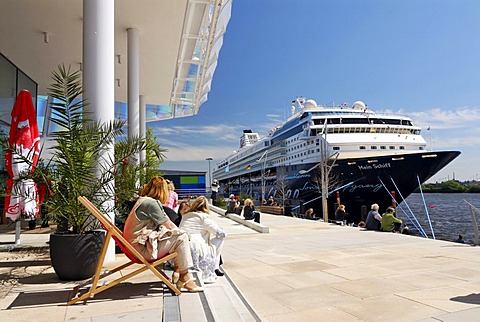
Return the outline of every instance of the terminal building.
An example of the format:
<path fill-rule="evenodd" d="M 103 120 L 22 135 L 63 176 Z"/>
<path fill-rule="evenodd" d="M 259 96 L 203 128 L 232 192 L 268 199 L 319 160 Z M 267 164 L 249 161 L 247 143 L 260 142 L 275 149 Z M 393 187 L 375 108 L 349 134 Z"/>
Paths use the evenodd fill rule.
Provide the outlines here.
<path fill-rule="evenodd" d="M 180 199 L 188 199 L 197 197 L 201 195 L 207 195 L 206 178 L 206 172 L 196 171 L 188 171 L 166 170 L 162 170 L 163 177 L 168 179 L 172 181 L 175 185 L 175 189 Z"/>
<path fill-rule="evenodd" d="M 42 157 L 48 160 L 49 142 L 48 137 L 53 125 L 50 119 L 48 88 L 52 82 L 52 72 L 62 65 L 81 72 L 84 93 L 82 99 L 87 101 L 94 121 L 107 122 L 117 119 L 126 121 L 127 135 L 145 137 L 147 127 L 150 122 L 174 118 L 194 116 L 208 97 L 231 13 L 232 0 L 68 0 L 8 0 L 0 2 L 0 132 L 8 133 L 11 122 L 11 112 L 18 93 L 26 88 L 32 95 L 43 148 Z M 195 192 L 204 190 L 205 174 L 172 175 L 179 189 Z M 0 173 L 5 173 L 4 163 L 0 160 Z M 146 157 L 140 155 L 140 162 Z M 109 152 L 113 155 L 113 145 Z M 114 214 L 108 213 L 113 220 Z"/>
<path fill-rule="evenodd" d="M 50 126 L 47 90 L 52 81 L 52 72 L 61 64 L 81 71 L 85 93 L 84 97 L 92 107 L 95 119 L 106 121 L 116 118 L 127 121 L 129 135 L 145 135 L 145 127 L 151 122 L 161 120 L 195 115 L 203 103 L 207 100 L 231 12 L 232 0 L 177 0 L 173 1 L 129 0 L 72 0 L 68 1 L 48 0 L 37 1 L 25 0 L 0 2 L 0 131 L 8 133 L 13 105 L 20 90 L 27 89 L 32 94 L 42 141 L 46 144 Z"/>

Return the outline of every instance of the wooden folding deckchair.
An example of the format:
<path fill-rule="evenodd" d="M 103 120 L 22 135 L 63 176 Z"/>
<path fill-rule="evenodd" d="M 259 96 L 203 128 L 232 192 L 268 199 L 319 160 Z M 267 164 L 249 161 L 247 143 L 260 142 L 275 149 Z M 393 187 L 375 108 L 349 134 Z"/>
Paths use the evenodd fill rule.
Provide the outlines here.
<path fill-rule="evenodd" d="M 92 298 L 97 294 L 106 290 L 124 281 L 145 271 L 149 270 L 155 274 L 163 283 L 177 295 L 182 294 L 175 285 L 171 283 L 169 279 L 160 267 L 158 266 L 177 256 L 176 252 L 167 255 L 159 259 L 149 261 L 144 258 L 123 236 L 122 232 L 96 207 L 85 197 L 80 196 L 78 199 L 96 218 L 101 224 L 106 231 L 106 236 L 96 268 L 95 274 L 89 282 L 81 285 L 87 285 L 91 283 L 90 289 L 81 295 L 79 293 L 80 285 L 76 286 L 73 291 L 73 295 L 67 303 L 68 306 L 79 301 L 87 301 L 87 299 Z M 101 272 L 108 246 L 110 237 L 114 239 L 117 244 L 130 261 L 111 270 L 103 274 Z M 128 267 L 134 264 L 138 264 L 142 265 L 140 268 L 112 281 L 105 285 L 98 287 L 99 280 Z"/>

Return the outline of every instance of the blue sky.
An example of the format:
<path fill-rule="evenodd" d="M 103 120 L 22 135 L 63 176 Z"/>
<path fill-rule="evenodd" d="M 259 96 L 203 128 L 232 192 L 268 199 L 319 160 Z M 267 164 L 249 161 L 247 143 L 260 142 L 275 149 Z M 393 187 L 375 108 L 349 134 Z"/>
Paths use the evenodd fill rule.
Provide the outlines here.
<path fill-rule="evenodd" d="M 233 0 L 232 16 L 227 29 L 208 101 L 202 105 L 197 116 L 149 123 L 162 147 L 168 149 L 162 169 L 193 170 L 208 171 L 208 157 L 214 158 L 210 167 L 239 147 L 239 138 L 243 129 L 250 129 L 262 135 L 284 120 L 295 97 L 304 96 L 322 104 L 364 101 L 372 110 L 400 112 L 411 117 L 416 124 L 422 127 L 424 137 L 434 150 L 460 150 L 463 154 L 432 179 L 440 181 L 455 178 L 461 180 L 480 179 L 479 155 L 480 137 L 480 1 L 473 0 Z"/>

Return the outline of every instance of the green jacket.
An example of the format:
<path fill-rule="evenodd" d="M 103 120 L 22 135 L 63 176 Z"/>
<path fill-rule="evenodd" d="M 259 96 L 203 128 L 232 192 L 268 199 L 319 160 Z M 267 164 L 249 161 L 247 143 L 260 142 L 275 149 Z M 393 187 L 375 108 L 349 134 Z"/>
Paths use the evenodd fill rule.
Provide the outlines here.
<path fill-rule="evenodd" d="M 391 213 L 384 213 L 382 216 L 381 226 L 381 230 L 390 232 L 394 230 L 394 223 L 398 223 L 402 224 L 402 220 L 398 219 Z"/>

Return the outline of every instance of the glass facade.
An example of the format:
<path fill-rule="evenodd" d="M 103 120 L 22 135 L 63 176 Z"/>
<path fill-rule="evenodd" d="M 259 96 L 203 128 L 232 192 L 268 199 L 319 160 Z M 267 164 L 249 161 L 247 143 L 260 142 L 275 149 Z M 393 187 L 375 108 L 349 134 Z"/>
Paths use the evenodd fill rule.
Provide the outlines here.
<path fill-rule="evenodd" d="M 37 108 L 37 96 L 38 84 L 25 74 L 25 73 L 19 69 L 2 54 L 0 52 L 0 134 L 8 134 L 10 130 L 11 118 L 11 112 L 16 99 L 17 94 L 22 90 L 26 89 L 32 94 L 32 98 L 35 109 Z M 3 149 L 0 148 L 0 172 L 3 173 L 5 172 L 4 156 Z M 41 125 L 39 121 L 39 127 Z"/>

